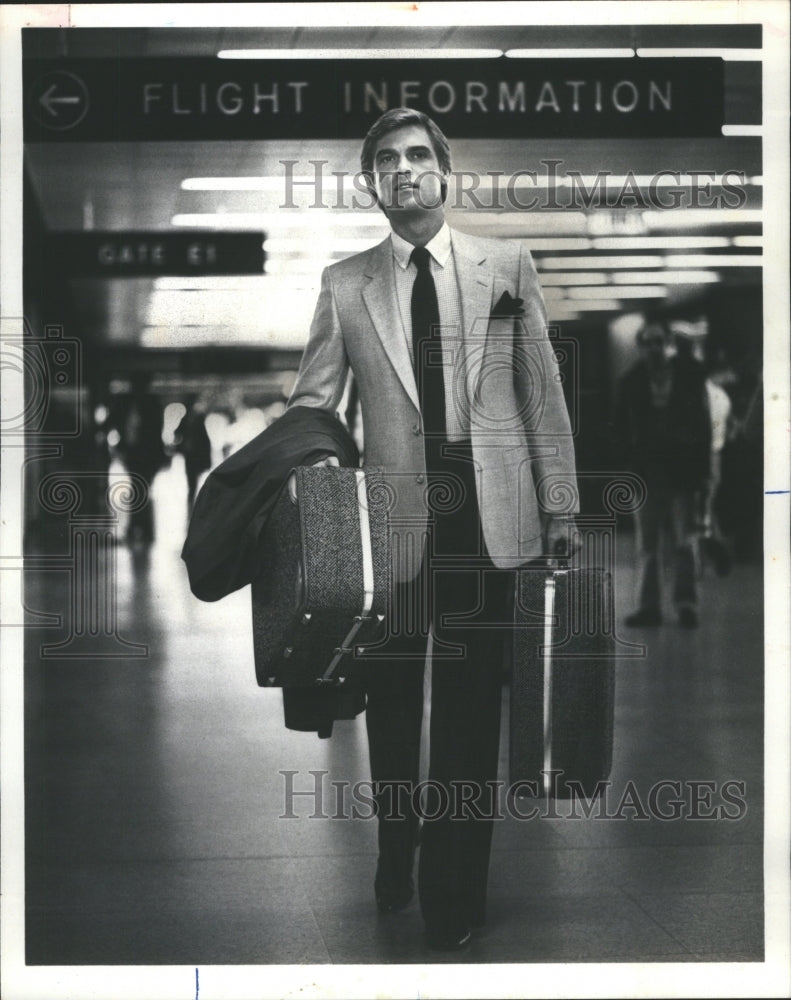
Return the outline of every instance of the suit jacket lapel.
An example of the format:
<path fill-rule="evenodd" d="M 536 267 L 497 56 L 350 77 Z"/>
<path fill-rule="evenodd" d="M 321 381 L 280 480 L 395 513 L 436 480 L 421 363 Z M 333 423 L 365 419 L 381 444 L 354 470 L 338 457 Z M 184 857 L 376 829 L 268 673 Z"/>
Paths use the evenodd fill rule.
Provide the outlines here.
<path fill-rule="evenodd" d="M 419 401 L 412 362 L 404 334 L 402 322 L 398 307 L 397 296 L 393 272 L 393 265 L 390 239 L 388 238 L 376 248 L 365 273 L 368 283 L 364 288 L 362 294 L 373 325 L 397 374 L 414 405 L 419 411 Z"/>
<path fill-rule="evenodd" d="M 453 250 L 461 301 L 463 338 L 468 385 L 469 399 L 473 398 L 477 393 L 486 346 L 492 302 L 492 291 L 494 276 L 486 254 L 475 239 L 453 229 L 452 234 Z"/>

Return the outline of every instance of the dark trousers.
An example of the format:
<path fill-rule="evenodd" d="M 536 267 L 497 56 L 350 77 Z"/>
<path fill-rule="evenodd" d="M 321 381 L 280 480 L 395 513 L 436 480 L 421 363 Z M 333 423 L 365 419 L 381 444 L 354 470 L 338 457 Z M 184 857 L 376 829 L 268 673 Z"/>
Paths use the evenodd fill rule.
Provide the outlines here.
<path fill-rule="evenodd" d="M 185 468 L 187 483 L 187 499 L 188 513 L 191 513 L 197 492 L 197 484 L 201 474 L 205 471 L 205 467 L 197 467 L 186 461 Z"/>
<path fill-rule="evenodd" d="M 419 892 L 423 915 L 429 923 L 483 922 L 490 850 L 497 796 L 492 784 L 497 778 L 504 644 L 512 609 L 513 573 L 494 568 L 482 540 L 470 444 L 434 450 L 429 463 L 429 497 L 435 497 L 421 575 L 414 583 L 399 587 L 395 595 L 396 619 L 392 621 L 391 656 L 371 662 L 366 668 L 367 722 L 373 783 L 378 786 L 379 863 L 376 890 L 398 889 L 411 879 L 419 812 L 424 815 L 419 867 Z M 422 809 L 416 809 L 424 687 L 427 621 L 433 634 L 429 773 Z M 402 627 L 405 608 L 423 609 L 408 618 L 416 625 L 411 635 Z"/>
<path fill-rule="evenodd" d="M 658 476 L 646 477 L 646 499 L 637 514 L 638 542 L 640 554 L 640 577 L 639 606 L 641 610 L 662 611 L 662 544 L 667 531 L 673 550 L 673 602 L 678 609 L 685 607 L 696 609 L 698 604 L 698 588 L 697 584 L 699 558 L 697 549 L 696 492 L 688 487 L 674 486 Z"/>
<path fill-rule="evenodd" d="M 129 542 L 142 542 L 148 544 L 154 542 L 154 512 L 150 489 L 157 470 L 148 463 L 137 463 L 130 459 L 126 459 L 125 465 L 128 472 L 137 477 L 145 483 L 146 498 L 144 503 L 130 513 L 126 535 Z"/>

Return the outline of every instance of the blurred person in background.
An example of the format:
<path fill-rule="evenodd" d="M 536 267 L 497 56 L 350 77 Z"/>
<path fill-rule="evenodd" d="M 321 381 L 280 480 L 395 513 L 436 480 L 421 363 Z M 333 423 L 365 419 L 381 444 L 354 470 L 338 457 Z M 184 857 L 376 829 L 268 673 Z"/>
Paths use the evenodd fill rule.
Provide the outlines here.
<path fill-rule="evenodd" d="M 163 439 L 163 407 L 158 398 L 149 391 L 148 380 L 145 375 L 137 374 L 132 379 L 131 392 L 117 422 L 120 438 L 118 446 L 118 453 L 127 471 L 141 480 L 147 493 L 146 502 L 130 514 L 126 538 L 129 543 L 151 544 L 154 540 L 154 520 L 150 489 L 154 476 L 168 464 Z"/>
<path fill-rule="evenodd" d="M 708 486 L 701 498 L 700 525 L 700 553 L 710 561 L 719 575 L 727 575 L 732 567 L 732 558 L 721 531 L 716 510 L 716 503 L 722 479 L 722 453 L 726 443 L 733 433 L 732 406 L 729 395 L 717 381 L 714 362 L 709 362 L 706 356 L 707 325 L 705 319 L 697 323 L 677 321 L 670 326 L 676 337 L 677 348 L 680 356 L 693 359 L 703 365 L 706 371 L 705 385 L 708 399 L 711 422 L 711 460 Z"/>
<path fill-rule="evenodd" d="M 763 407 L 762 356 L 760 351 L 749 351 L 731 361 L 735 379 L 729 389 L 733 405 L 732 418 L 732 431 L 723 451 L 722 462 L 722 486 L 719 505 L 720 518 L 727 533 L 732 536 L 735 559 L 744 562 L 761 562 L 763 551 L 764 458 L 763 439 L 764 412 Z"/>
<path fill-rule="evenodd" d="M 185 402 L 186 411 L 175 432 L 173 448 L 183 455 L 188 487 L 187 496 L 188 512 L 191 512 L 196 494 L 198 481 L 202 473 L 211 467 L 212 455 L 211 443 L 205 425 L 205 416 L 198 404 L 197 394 L 191 394 Z"/>
<path fill-rule="evenodd" d="M 629 470 L 642 477 L 646 491 L 645 501 L 637 513 L 637 540 L 641 559 L 637 610 L 626 618 L 626 624 L 635 627 L 660 626 L 663 622 L 662 593 L 662 550 L 666 536 L 673 548 L 674 578 L 672 599 L 681 625 L 693 629 L 699 622 L 697 533 L 701 498 L 708 492 L 711 468 L 711 420 L 703 366 L 691 356 L 679 355 L 673 335 L 666 322 L 655 320 L 647 323 L 637 335 L 638 361 L 619 379 L 614 420 L 614 429 L 619 461 Z"/>

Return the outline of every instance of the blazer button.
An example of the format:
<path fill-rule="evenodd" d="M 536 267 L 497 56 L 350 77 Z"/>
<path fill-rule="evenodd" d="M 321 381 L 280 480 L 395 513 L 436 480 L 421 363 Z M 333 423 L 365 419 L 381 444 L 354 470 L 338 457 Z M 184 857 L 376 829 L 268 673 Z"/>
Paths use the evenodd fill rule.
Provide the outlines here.
<path fill-rule="evenodd" d="M 420 425 L 418 424 L 414 424 L 412 428 L 413 433 L 415 436 L 419 436 L 421 432 Z"/>
<path fill-rule="evenodd" d="M 420 474 L 416 476 L 416 482 L 421 485 L 424 481 L 424 475 Z"/>

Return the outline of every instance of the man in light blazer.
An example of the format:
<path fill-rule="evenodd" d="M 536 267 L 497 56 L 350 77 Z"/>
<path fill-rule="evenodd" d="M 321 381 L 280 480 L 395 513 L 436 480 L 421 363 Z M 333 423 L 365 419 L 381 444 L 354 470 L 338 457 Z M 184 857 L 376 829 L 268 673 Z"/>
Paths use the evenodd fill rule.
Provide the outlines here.
<path fill-rule="evenodd" d="M 351 367 L 359 391 L 364 440 L 364 464 L 384 469 L 391 487 L 393 581 L 389 642 L 367 664 L 367 727 L 378 817 L 379 857 L 374 889 L 381 913 L 403 910 L 412 899 L 414 855 L 420 837 L 419 892 L 429 947 L 445 950 L 462 948 L 485 919 L 486 886 L 495 803 L 504 643 L 512 617 L 513 569 L 538 556 L 559 551 L 571 538 L 569 515 L 576 511 L 575 466 L 570 423 L 536 272 L 528 251 L 517 241 L 469 236 L 447 227 L 443 214 L 451 163 L 447 140 L 431 118 L 411 108 L 389 110 L 370 128 L 361 153 L 362 174 L 393 229 L 384 243 L 326 268 L 307 346 L 289 403 L 336 411 Z M 419 833 L 417 799 L 424 670 L 429 630 L 432 644 L 430 752 L 428 792 Z M 436 349 L 416 360 L 413 334 L 420 321 L 425 282 L 429 281 Z M 437 402 L 418 388 L 428 376 L 423 365 L 437 368 L 442 379 L 431 383 L 442 413 L 428 417 Z M 561 494 L 566 500 L 554 515 L 551 500 Z"/>

